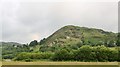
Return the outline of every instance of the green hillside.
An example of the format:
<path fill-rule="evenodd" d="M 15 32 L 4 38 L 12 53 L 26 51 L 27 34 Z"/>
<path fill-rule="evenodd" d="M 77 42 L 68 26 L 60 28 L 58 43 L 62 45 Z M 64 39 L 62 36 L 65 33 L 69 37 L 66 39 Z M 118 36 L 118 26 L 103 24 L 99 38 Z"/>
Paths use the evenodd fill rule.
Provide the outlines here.
<path fill-rule="evenodd" d="M 43 41 L 45 42 L 41 44 L 42 46 L 41 45 L 41 50 L 46 49 L 45 47 L 49 47 L 53 48 L 67 46 L 75 46 L 77 44 L 79 46 L 86 45 L 90 45 L 94 46 L 101 45 L 110 46 L 108 47 L 116 46 L 117 36 L 117 34 L 116 33 L 104 31 L 100 29 L 91 28 L 83 27 L 68 25 L 69 26 L 65 26 L 58 30 L 50 36 Z"/>
<path fill-rule="evenodd" d="M 1 47 L 2 51 L 2 58 L 7 59 L 7 58 L 11 59 L 21 52 L 28 52 L 29 51 L 29 47 L 27 47 L 27 45 L 22 44 L 15 42 L 0 42 L 0 45 L 2 45 L 2 49 Z"/>

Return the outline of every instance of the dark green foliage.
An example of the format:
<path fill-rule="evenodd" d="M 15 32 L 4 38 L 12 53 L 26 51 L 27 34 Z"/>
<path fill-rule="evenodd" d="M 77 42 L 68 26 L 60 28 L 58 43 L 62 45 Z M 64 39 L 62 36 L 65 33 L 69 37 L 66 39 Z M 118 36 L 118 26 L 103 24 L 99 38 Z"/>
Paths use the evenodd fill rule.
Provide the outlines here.
<path fill-rule="evenodd" d="M 53 54 L 54 53 L 49 52 L 37 53 L 27 53 L 26 52 L 18 54 L 16 58 L 14 59 L 17 60 L 24 60 L 25 61 L 29 59 L 30 60 L 37 59 L 41 60 L 42 59 L 50 59 Z"/>
<path fill-rule="evenodd" d="M 118 33 L 117 44 L 117 46 L 120 46 L 120 33 Z"/>
<path fill-rule="evenodd" d="M 75 54 L 75 60 L 82 61 L 96 61 L 96 56 L 94 51 L 93 53 L 93 48 L 87 45 L 86 46 L 82 46 Z"/>
<path fill-rule="evenodd" d="M 16 57 L 16 55 L 22 52 L 29 52 L 29 46 L 28 46 L 24 44 L 24 45 L 16 43 L 10 42 L 12 43 L 4 43 L 3 41 L 2 46 L 2 58 L 5 59 L 14 59 L 12 58 Z"/>
<path fill-rule="evenodd" d="M 13 59 L 14 57 L 14 55 L 10 54 L 6 54 L 8 55 L 3 55 L 2 58 L 5 59 Z"/>
<path fill-rule="evenodd" d="M 49 50 L 47 50 L 48 46 L 46 45 L 41 45 L 41 47 L 39 49 L 40 52 L 45 52 Z"/>
<path fill-rule="evenodd" d="M 46 59 L 56 61 L 79 61 L 90 62 L 94 62 L 98 61 L 102 62 L 109 61 L 111 62 L 116 61 L 120 61 L 119 56 L 120 56 L 119 52 L 120 54 L 120 48 L 118 47 L 114 48 L 116 47 L 113 48 L 112 46 L 112 48 L 106 47 L 102 45 L 103 46 L 97 46 L 93 47 L 88 45 L 86 45 L 79 48 L 80 49 L 73 50 L 67 47 L 64 47 L 54 52 L 46 52 L 30 53 L 26 53 L 26 52 L 18 54 L 16 58 L 14 59 L 16 60 L 20 60 L 18 61 L 22 60 L 27 62 L 32 61 L 36 59 L 37 60 Z"/>
<path fill-rule="evenodd" d="M 110 49 L 109 47 L 108 51 L 109 49 L 108 54 L 108 61 L 118 61 L 119 57 L 120 59 L 119 50 L 115 49 Z"/>
<path fill-rule="evenodd" d="M 31 62 L 33 60 L 29 59 L 25 59 L 26 62 Z"/>
<path fill-rule="evenodd" d="M 114 48 L 109 48 L 102 45 L 103 46 L 92 47 L 88 45 L 86 45 L 81 47 L 77 50 L 71 50 L 70 52 L 66 49 L 62 49 L 56 52 L 55 53 L 55 54 L 52 58 L 52 60 L 57 61 L 66 61 L 70 60 L 73 61 L 71 60 L 78 61 L 86 61 L 84 62 L 88 61 L 86 62 L 91 61 L 98 61 L 102 62 L 109 61 L 118 61 L 119 59 L 120 53 L 119 55 L 118 49 Z"/>
<path fill-rule="evenodd" d="M 69 53 L 66 49 L 63 49 L 56 51 L 52 58 L 52 60 L 57 61 L 69 60 Z"/>
<path fill-rule="evenodd" d="M 120 63 L 120 47 L 117 48 L 118 52 L 118 60 Z"/>
<path fill-rule="evenodd" d="M 116 44 L 112 39 L 110 42 L 109 40 L 108 47 L 115 47 L 116 45 Z"/>
<path fill-rule="evenodd" d="M 109 53 L 108 55 L 109 51 L 108 48 L 107 48 L 104 46 L 97 46 L 99 47 L 95 48 L 95 52 L 97 57 L 96 57 L 98 61 L 108 61 L 108 59 Z"/>
<path fill-rule="evenodd" d="M 40 45 L 44 44 L 46 39 L 44 37 L 41 41 L 40 39 L 39 45 Z"/>
<path fill-rule="evenodd" d="M 110 48 L 103 46 L 99 46 L 94 50 L 96 50 L 96 54 L 98 59 L 98 61 L 117 61 L 118 57 L 118 50 L 114 48 Z"/>
<path fill-rule="evenodd" d="M 33 40 L 35 41 L 31 41 L 29 45 L 29 46 L 33 46 L 38 45 L 38 44 L 37 40 Z"/>

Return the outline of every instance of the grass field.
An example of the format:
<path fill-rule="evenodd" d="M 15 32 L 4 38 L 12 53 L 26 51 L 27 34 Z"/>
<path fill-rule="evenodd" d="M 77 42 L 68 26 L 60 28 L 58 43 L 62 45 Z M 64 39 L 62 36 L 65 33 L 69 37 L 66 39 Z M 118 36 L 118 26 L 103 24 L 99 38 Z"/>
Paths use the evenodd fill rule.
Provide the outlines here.
<path fill-rule="evenodd" d="M 45 62 L 41 61 L 43 62 L 2 62 L 2 67 L 120 67 L 119 63 L 120 65 L 120 63 L 116 62 Z"/>

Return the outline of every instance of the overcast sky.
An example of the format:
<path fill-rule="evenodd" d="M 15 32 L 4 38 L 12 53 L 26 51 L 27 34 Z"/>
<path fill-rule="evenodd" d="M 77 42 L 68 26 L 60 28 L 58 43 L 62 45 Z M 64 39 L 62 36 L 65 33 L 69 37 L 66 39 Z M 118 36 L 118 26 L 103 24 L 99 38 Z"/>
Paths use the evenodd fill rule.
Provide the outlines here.
<path fill-rule="evenodd" d="M 1 0 L 0 5 L 0 26 L 2 30 L 2 38 L 3 36 L 2 40 L 0 37 L 0 40 L 5 41 L 9 41 L 23 43 L 28 43 L 32 40 L 34 40 L 34 39 L 39 41 L 41 39 L 47 37 L 60 28 L 66 25 L 76 25 L 82 27 L 82 26 L 86 27 L 104 29 L 102 30 L 116 32 L 118 31 L 118 2 L 112 1 L 114 0 L 108 0 L 112 2 L 108 2 L 105 0 L 106 2 L 97 2 L 97 0 L 92 2 L 88 2 L 85 0 L 87 2 L 78 2 L 77 0 L 73 1 L 65 0 L 57 1 L 59 0 Z"/>

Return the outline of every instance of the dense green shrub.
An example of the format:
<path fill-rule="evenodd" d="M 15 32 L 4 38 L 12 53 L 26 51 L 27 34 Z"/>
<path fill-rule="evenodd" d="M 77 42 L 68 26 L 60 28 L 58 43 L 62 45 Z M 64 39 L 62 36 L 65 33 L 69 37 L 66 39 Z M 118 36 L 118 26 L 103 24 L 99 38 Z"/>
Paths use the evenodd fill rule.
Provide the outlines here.
<path fill-rule="evenodd" d="M 98 61 L 117 61 L 118 57 L 118 50 L 114 48 L 110 48 L 103 46 L 97 46 L 95 49 L 95 53 L 97 57 L 96 57 Z"/>
<path fill-rule="evenodd" d="M 87 46 L 83 46 L 78 50 L 77 50 L 75 54 L 75 58 L 73 59 L 80 61 L 95 61 L 96 58 L 94 57 L 96 57 L 95 52 L 94 53 L 92 47 L 85 45 Z"/>
<path fill-rule="evenodd" d="M 120 46 L 118 49 L 118 60 L 120 63 Z"/>
<path fill-rule="evenodd" d="M 108 57 L 108 61 L 117 61 L 119 59 L 118 54 L 119 56 L 119 51 L 118 50 L 113 48 L 109 48 Z"/>
<path fill-rule="evenodd" d="M 69 51 L 67 49 L 63 49 L 56 52 L 55 53 L 54 57 L 53 55 L 53 60 L 61 61 L 65 60 L 69 60 L 72 61 L 70 60 L 81 61 L 115 61 L 119 60 L 120 52 L 119 54 L 120 50 L 113 48 L 106 47 L 104 46 L 100 46 L 92 47 L 88 45 L 86 45 L 81 47 L 77 50 L 71 51 L 73 50 Z"/>
<path fill-rule="evenodd" d="M 39 45 L 41 45 L 45 43 L 46 38 L 42 38 L 44 39 L 40 40 Z"/>
<path fill-rule="evenodd" d="M 56 51 L 52 58 L 52 60 L 57 61 L 69 60 L 69 52 L 67 50 L 63 49 Z"/>
<path fill-rule="evenodd" d="M 38 44 L 37 40 L 33 40 L 35 41 L 31 41 L 29 45 L 29 46 L 33 46 L 38 45 Z"/>
<path fill-rule="evenodd" d="M 30 59 L 25 59 L 26 62 L 31 62 L 33 60 L 29 58 Z"/>
<path fill-rule="evenodd" d="M 65 47 L 57 50 L 56 52 L 46 52 L 32 53 L 28 53 L 26 52 L 18 54 L 16 58 L 14 59 L 17 60 L 23 60 L 27 62 L 29 62 L 36 59 L 38 60 L 45 59 L 49 59 L 55 61 L 83 61 L 87 62 L 96 61 L 104 62 L 107 61 L 113 62 L 114 61 L 120 61 L 119 56 L 120 58 L 120 48 L 118 47 L 111 47 L 111 48 L 103 46 L 94 46 L 94 47 L 87 45 L 85 45 L 79 48 L 80 49 L 73 50 L 71 49 L 70 51 L 70 48 Z"/>
<path fill-rule="evenodd" d="M 110 49 L 108 49 L 104 46 L 100 46 L 96 47 L 94 51 L 95 51 L 96 57 L 98 61 L 107 61 L 108 60 L 109 50 Z"/>
<path fill-rule="evenodd" d="M 6 54 L 8 55 L 2 55 L 2 58 L 5 59 L 13 59 L 14 57 L 14 55 L 10 54 Z"/>
<path fill-rule="evenodd" d="M 23 53 L 18 54 L 16 58 L 14 59 L 17 60 L 22 60 L 35 59 L 40 59 L 38 60 L 43 59 L 50 59 L 50 57 L 54 54 L 49 52 L 48 54 L 48 52 L 38 53 L 27 53 L 25 52 Z"/>

